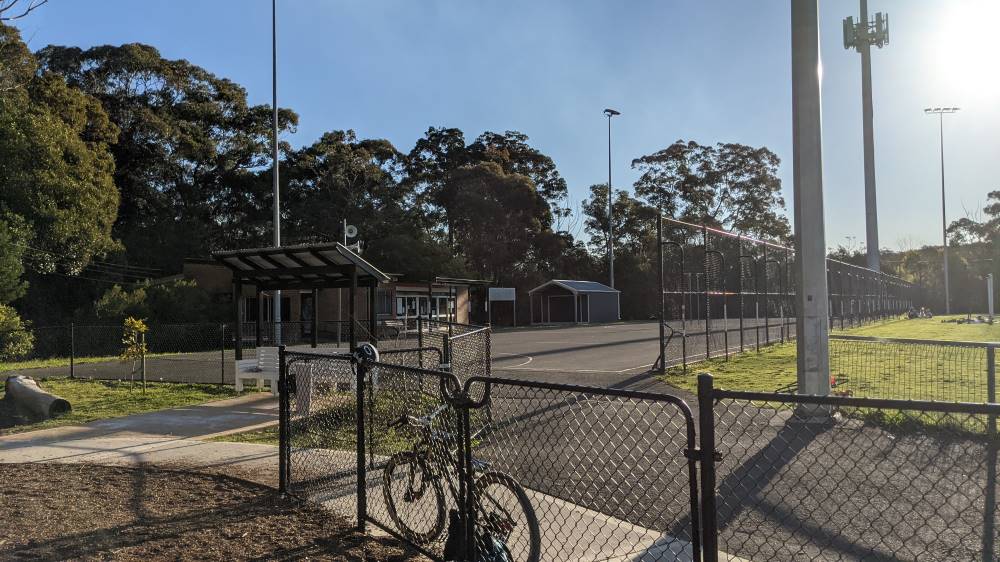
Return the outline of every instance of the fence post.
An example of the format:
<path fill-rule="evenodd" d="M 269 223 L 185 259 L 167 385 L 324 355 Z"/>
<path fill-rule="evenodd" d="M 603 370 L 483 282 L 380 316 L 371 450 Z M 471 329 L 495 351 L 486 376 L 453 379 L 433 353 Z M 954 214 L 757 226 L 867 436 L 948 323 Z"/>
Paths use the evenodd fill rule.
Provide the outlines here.
<path fill-rule="evenodd" d="M 659 329 L 658 333 L 659 339 L 659 371 L 661 374 L 666 372 L 666 357 L 665 330 L 664 326 L 665 320 L 664 270 L 663 255 L 662 224 L 662 211 L 657 216 L 657 261 L 659 297 L 658 301 L 659 311 L 658 317 L 659 321 Z"/>
<path fill-rule="evenodd" d="M 225 385 L 225 323 L 220 323 L 219 327 L 220 329 L 220 385 Z"/>
<path fill-rule="evenodd" d="M 70 379 L 75 378 L 75 324 L 71 321 L 70 328 Z"/>
<path fill-rule="evenodd" d="M 996 485 L 997 435 L 996 416 L 992 414 L 988 416 L 987 432 L 989 437 L 987 444 L 987 483 L 985 495 L 983 538 L 983 549 L 982 558 L 984 562 L 994 560 L 995 538 L 994 540 L 995 528 L 996 498 L 995 493 Z M 988 400 L 991 404 L 996 402 L 996 387 L 995 346 L 989 345 L 987 349 L 987 386 Z"/>
<path fill-rule="evenodd" d="M 701 488 L 702 552 L 704 562 L 718 562 L 718 544 L 716 500 L 716 477 L 715 462 L 717 454 L 715 448 L 715 430 L 713 388 L 713 377 L 708 374 L 699 374 L 698 379 L 698 403 Z"/>
<path fill-rule="evenodd" d="M 418 314 L 416 322 L 417 328 L 418 352 L 418 365 L 421 369 L 424 367 L 423 358 L 423 332 L 422 319 Z"/>
<path fill-rule="evenodd" d="M 289 392 L 287 381 L 287 359 L 285 345 L 280 345 L 279 350 L 279 377 L 278 381 L 279 399 L 279 493 L 288 494 L 288 464 L 289 460 L 287 453 L 291 450 L 288 446 L 289 434 Z"/>
<path fill-rule="evenodd" d="M 366 451 L 365 396 L 365 388 L 367 376 L 367 369 L 366 364 L 362 361 L 357 363 L 356 398 L 356 414 L 357 428 L 356 439 L 357 457 L 356 461 L 357 479 L 357 529 L 362 532 L 366 532 L 367 508 L 367 468 L 365 460 Z"/>
<path fill-rule="evenodd" d="M 450 333 L 442 335 L 443 341 L 443 347 L 444 363 L 449 365 L 449 371 L 451 368 L 452 358 L 451 341 L 451 337 Z"/>
<path fill-rule="evenodd" d="M 146 353 L 146 344 L 145 331 L 140 334 L 140 354 L 140 364 L 141 378 L 143 393 L 145 393 L 146 389 L 146 363 L 145 359 Z"/>

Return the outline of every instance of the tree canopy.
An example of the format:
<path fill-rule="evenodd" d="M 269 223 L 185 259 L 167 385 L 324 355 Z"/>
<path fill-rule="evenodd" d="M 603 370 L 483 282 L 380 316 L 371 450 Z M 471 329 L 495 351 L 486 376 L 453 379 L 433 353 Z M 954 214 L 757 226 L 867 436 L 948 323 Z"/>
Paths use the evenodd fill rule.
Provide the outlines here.
<path fill-rule="evenodd" d="M 118 46 L 99 46 L 84 50 L 75 47 L 47 46 L 37 53 L 42 71 L 63 77 L 64 83 L 97 99 L 120 132 L 118 140 L 111 148 L 116 166 L 113 180 L 122 197 L 113 234 L 124 244 L 128 263 L 173 270 L 179 268 L 184 257 L 203 253 L 208 245 L 261 242 L 267 232 L 255 207 L 246 205 L 249 198 L 259 207 L 266 207 L 269 194 L 255 176 L 270 160 L 271 109 L 264 105 L 250 106 L 244 88 L 186 61 L 164 59 L 156 48 L 138 43 Z M 298 117 L 288 109 L 279 111 L 279 124 L 282 131 L 294 130 Z"/>
<path fill-rule="evenodd" d="M 21 299 L 34 316 L 64 317 L 72 310 L 104 318 L 149 314 L 178 321 L 194 317 L 173 314 L 179 305 L 193 309 L 195 317 L 212 317 L 190 286 L 143 283 L 145 277 L 176 273 L 186 257 L 204 257 L 214 249 L 269 245 L 272 231 L 271 107 L 249 104 L 244 87 L 187 61 L 166 59 L 155 47 L 138 43 L 83 48 L 49 45 L 32 55 L 13 28 L 0 25 L 0 139 L 5 151 L 0 178 L 0 304 L 17 300 L 32 283 L 57 299 Z M 525 289 L 553 277 L 596 279 L 605 274 L 608 186 L 593 185 L 578 218 L 570 209 L 567 184 L 553 160 L 520 131 L 485 131 L 470 141 L 459 127 L 432 126 L 409 147 L 397 147 L 384 138 L 360 138 L 355 131 L 335 128 L 297 149 L 285 141 L 280 147 L 283 240 L 287 243 L 341 240 L 343 220 L 358 227 L 365 257 L 388 271 L 423 280 L 439 275 L 474 276 Z M 768 148 L 731 143 L 708 145 L 679 140 L 631 163 L 640 173 L 633 197 L 618 191 L 614 196 L 616 252 L 622 287 L 637 295 L 648 289 L 657 209 L 672 217 L 733 229 L 748 235 L 787 238 L 789 231 L 777 173 L 779 160 Z M 291 109 L 279 109 L 279 130 L 294 133 L 299 118 Z M 586 235 L 579 238 L 561 228 L 581 219 Z"/>
<path fill-rule="evenodd" d="M 732 230 L 749 236 L 785 239 L 791 234 L 785 211 L 785 203 L 780 193 L 781 183 L 777 175 L 780 159 L 766 147 L 753 147 L 736 143 L 719 143 L 714 146 L 706 146 L 693 141 L 678 140 L 666 148 L 634 160 L 631 165 L 642 174 L 635 184 L 635 193 L 650 206 L 662 209 L 666 215 L 683 220 Z"/>
<path fill-rule="evenodd" d="M 22 295 L 27 285 L 24 278 L 25 269 L 40 273 L 78 274 L 95 257 L 119 248 L 111 233 L 120 199 L 113 178 L 115 163 L 109 148 L 116 142 L 118 130 L 110 121 L 100 102 L 36 66 L 34 57 L 28 52 L 16 29 L 0 23 L 0 83 L 4 93 L 0 97 L 0 145 L 4 148 L 0 163 L 0 240 L 0 303 L 8 302 Z"/>

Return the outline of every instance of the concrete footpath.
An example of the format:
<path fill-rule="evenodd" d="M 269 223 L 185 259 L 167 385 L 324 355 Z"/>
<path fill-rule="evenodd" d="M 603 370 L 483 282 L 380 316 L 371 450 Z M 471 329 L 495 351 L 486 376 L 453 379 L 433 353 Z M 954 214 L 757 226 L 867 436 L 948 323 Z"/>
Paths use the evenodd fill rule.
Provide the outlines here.
<path fill-rule="evenodd" d="M 269 394 L 258 393 L 227 400 L 103 420 L 77 426 L 67 426 L 0 437 L 0 463 L 44 463 L 48 462 L 89 463 L 124 466 L 144 465 L 219 473 L 273 486 L 277 484 L 277 447 L 263 445 L 206 441 L 213 437 L 263 428 L 277 423 L 277 400 Z"/>
<path fill-rule="evenodd" d="M 236 477 L 271 486 L 277 486 L 277 446 L 211 441 L 213 437 L 256 429 L 277 424 L 277 401 L 269 394 L 253 394 L 233 399 L 94 422 L 79 426 L 69 426 L 0 437 L 0 463 L 86 463 L 117 466 L 141 466 L 207 472 Z M 535 491 L 528 490 L 543 533 L 543 560 L 681 560 L 691 560 L 691 546 L 685 542 Z M 347 514 L 355 513 L 353 490 L 345 491 L 316 499 L 335 511 Z M 368 493 L 370 513 L 385 513 L 381 492 L 373 489 Z M 377 486 L 383 478 L 373 473 L 368 481 Z M 342 451 L 329 451 L 325 454 L 344 455 Z"/>

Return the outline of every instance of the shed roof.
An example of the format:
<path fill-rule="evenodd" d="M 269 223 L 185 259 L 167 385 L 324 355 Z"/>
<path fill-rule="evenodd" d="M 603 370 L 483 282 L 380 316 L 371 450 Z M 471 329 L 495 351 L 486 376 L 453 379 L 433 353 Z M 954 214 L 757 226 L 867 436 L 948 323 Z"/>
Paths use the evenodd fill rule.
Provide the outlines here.
<path fill-rule="evenodd" d="M 550 286 L 555 285 L 563 288 L 575 294 L 590 293 L 619 293 L 619 291 L 599 282 L 576 280 L 565 280 L 553 279 L 529 291 L 529 294 L 536 292 Z"/>
<path fill-rule="evenodd" d="M 319 243 L 265 248 L 245 249 L 213 252 L 213 258 L 230 269 L 236 279 L 254 284 L 263 289 L 298 289 L 345 287 L 349 285 L 352 268 L 357 268 L 357 274 L 360 285 L 388 282 L 391 278 L 341 243 Z"/>

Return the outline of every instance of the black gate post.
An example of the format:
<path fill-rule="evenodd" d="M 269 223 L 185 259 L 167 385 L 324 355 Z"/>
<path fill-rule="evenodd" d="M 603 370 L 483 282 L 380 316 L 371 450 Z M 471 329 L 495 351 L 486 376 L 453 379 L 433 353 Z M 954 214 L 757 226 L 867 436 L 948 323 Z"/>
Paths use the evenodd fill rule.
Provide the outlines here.
<path fill-rule="evenodd" d="M 367 469 L 365 461 L 366 450 L 365 395 L 365 390 L 367 375 L 367 368 L 365 362 L 361 361 L 357 363 L 356 394 L 356 457 L 357 485 L 356 491 L 357 501 L 357 529 L 362 532 L 366 532 L 367 512 Z"/>
<path fill-rule="evenodd" d="M 701 521 L 702 553 L 704 562 L 718 562 L 718 539 L 716 501 L 716 476 L 715 463 L 717 455 L 715 448 L 715 430 L 713 388 L 713 377 L 707 374 L 699 374 L 698 379 L 698 405 L 700 450 L 701 454 Z"/>
<path fill-rule="evenodd" d="M 279 349 L 279 378 L 278 382 L 279 398 L 279 492 L 286 495 L 288 491 L 288 466 L 290 449 L 289 445 L 289 390 L 287 380 L 286 350 L 283 344 Z"/>

